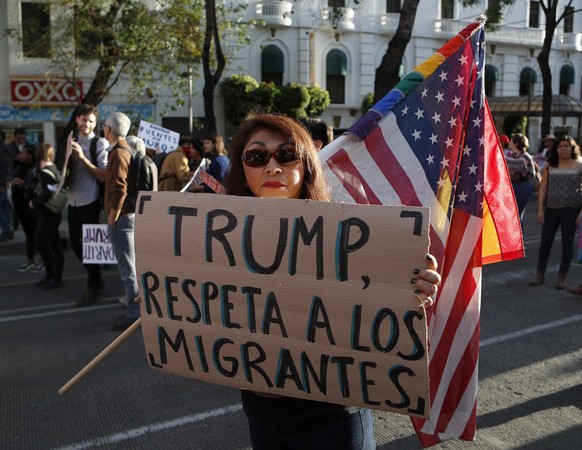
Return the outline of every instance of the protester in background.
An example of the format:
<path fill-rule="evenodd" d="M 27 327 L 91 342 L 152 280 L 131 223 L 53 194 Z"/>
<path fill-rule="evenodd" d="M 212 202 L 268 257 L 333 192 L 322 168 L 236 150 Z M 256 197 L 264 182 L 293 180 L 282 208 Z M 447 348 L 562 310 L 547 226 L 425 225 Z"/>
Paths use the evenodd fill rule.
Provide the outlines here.
<path fill-rule="evenodd" d="M 125 138 L 131 126 L 131 121 L 125 114 L 119 112 L 108 115 L 104 127 L 104 137 L 110 143 L 109 157 L 105 177 L 105 212 L 107 216 L 108 230 L 108 235 L 115 253 L 127 303 L 127 310 L 125 314 L 119 316 L 112 325 L 112 330 L 116 331 L 125 330 L 140 317 L 139 305 L 134 301 L 138 294 L 138 289 L 135 265 L 134 232 L 135 213 L 130 203 L 125 201 L 128 193 L 128 173 L 132 152 Z"/>
<path fill-rule="evenodd" d="M 333 127 L 328 123 L 321 119 L 317 118 L 304 117 L 297 120 L 301 123 L 307 128 L 311 135 L 316 147 L 317 151 L 321 150 L 324 147 L 333 141 L 334 138 L 333 133 Z"/>
<path fill-rule="evenodd" d="M 54 149 L 50 144 L 44 143 L 39 145 L 36 151 L 37 166 L 35 172 L 35 178 L 38 182 L 34 198 L 30 202 L 30 206 L 35 212 L 38 218 L 38 222 L 36 230 L 36 239 L 45 269 L 45 275 L 33 285 L 45 291 L 64 287 L 62 278 L 64 263 L 64 255 L 59 230 L 59 226 L 62 217 L 60 213 L 53 212 L 46 207 L 45 203 L 50 200 L 54 193 L 54 189 L 61 180 L 61 175 L 54 163 Z"/>
<path fill-rule="evenodd" d="M 203 144 L 198 140 L 193 140 L 193 155 L 189 162 L 190 170 L 197 174 L 188 187 L 186 192 L 190 192 L 194 193 L 199 192 L 204 192 L 205 186 L 201 179 L 200 172 L 207 172 L 209 167 L 211 163 L 210 159 L 204 157 L 204 151 Z"/>
<path fill-rule="evenodd" d="M 206 172 L 213 177 L 217 181 L 222 184 L 225 177 L 229 169 L 230 161 L 227 155 L 227 151 L 225 147 L 223 139 L 221 135 L 215 132 L 213 132 L 205 136 L 203 143 L 205 153 L 204 156 L 210 159 L 211 163 Z M 207 186 L 206 186 L 204 192 L 210 193 L 214 191 Z"/>
<path fill-rule="evenodd" d="M 0 242 L 7 240 L 13 239 L 14 236 L 12 214 L 12 206 L 10 202 L 7 181 L 11 178 L 11 174 L 13 165 L 13 157 L 9 152 L 8 146 L 5 143 L 5 135 L 4 131 L 0 130 L 0 228 L 1 232 L 0 237 Z"/>
<path fill-rule="evenodd" d="M 504 134 L 500 134 L 502 135 L 499 135 L 499 140 L 502 146 L 503 150 L 505 156 L 509 156 L 511 154 L 511 150 L 509 148 L 509 144 L 510 140 L 508 136 Z"/>
<path fill-rule="evenodd" d="M 16 269 L 20 272 L 42 272 L 42 266 L 35 263 L 35 259 L 36 243 L 35 238 L 37 221 L 37 217 L 34 211 L 30 208 L 29 203 L 33 196 L 36 186 L 34 178 L 35 160 L 35 147 L 26 141 L 26 130 L 23 128 L 17 128 L 14 132 L 15 136 L 13 142 L 8 146 L 9 154 L 13 155 L 13 161 L 12 178 L 10 182 L 12 190 L 13 207 L 17 222 L 19 222 L 25 234 L 26 250 L 27 261 L 21 266 Z"/>
<path fill-rule="evenodd" d="M 554 145 L 555 140 L 555 136 L 553 134 L 549 134 L 544 137 L 544 148 L 538 153 L 534 156 L 534 160 L 541 169 L 546 165 L 549 153 L 552 149 Z"/>
<path fill-rule="evenodd" d="M 549 134 L 544 137 L 544 147 L 541 152 L 542 156 L 547 159 L 549 153 L 552 149 L 554 147 L 555 137 L 553 134 Z"/>
<path fill-rule="evenodd" d="M 81 263 L 83 259 L 83 225 L 100 223 L 100 215 L 103 207 L 101 199 L 108 154 L 106 150 L 108 146 L 106 139 L 96 136 L 94 131 L 98 121 L 98 110 L 94 105 L 80 105 L 75 112 L 75 117 L 77 129 L 77 137 L 71 144 L 72 151 L 67 170 L 69 182 L 68 206 L 67 217 L 71 248 Z M 86 307 L 96 302 L 100 292 L 104 290 L 105 284 L 99 264 L 84 264 L 84 268 L 87 274 L 87 284 L 84 291 L 76 302 L 76 307 Z"/>
<path fill-rule="evenodd" d="M 165 156 L 161 164 L 158 177 L 159 182 L 158 187 L 158 191 L 180 191 L 190 179 L 194 173 L 190 170 L 189 161 L 194 153 L 192 139 L 188 137 L 184 137 L 179 140 L 179 145 L 176 149 Z"/>
<path fill-rule="evenodd" d="M 532 157 L 527 151 L 529 144 L 528 138 L 521 133 L 513 134 L 509 144 L 510 155 L 506 156 L 506 161 L 512 184 L 518 207 L 520 218 L 522 220 L 525 209 L 534 190 L 533 182 L 534 174 L 534 163 Z"/>
<path fill-rule="evenodd" d="M 578 160 L 580 153 L 577 143 L 569 136 L 558 137 L 548 157 L 548 163 L 542 171 L 542 179 L 538 195 L 538 220 L 542 227 L 542 232 L 536 274 L 530 285 L 538 285 L 544 282 L 546 268 L 554 238 L 558 229 L 561 228 L 562 255 L 556 285 L 556 289 L 564 289 L 566 285 L 566 278 L 574 251 L 574 238 L 581 211 L 582 165 Z"/>
<path fill-rule="evenodd" d="M 312 138 L 301 124 L 286 116 L 265 114 L 248 118 L 240 127 L 233 140 L 233 162 L 226 180 L 227 195 L 281 198 L 296 198 L 329 201 L 330 195 Z M 252 444 L 255 450 L 263 450 L 299 448 L 303 450 L 322 449 L 367 450 L 376 448 L 373 432 L 373 417 L 370 410 L 356 408 L 322 402 L 247 391 L 242 391 L 243 407 L 248 419 Z M 441 277 L 435 272 L 436 264 L 433 257 L 427 256 L 429 269 L 418 270 L 411 285 L 421 303 L 431 304 Z"/>
<path fill-rule="evenodd" d="M 194 139 L 192 142 L 192 155 L 189 161 L 190 170 L 194 172 L 199 167 L 202 162 L 204 158 L 204 150 L 202 142 L 198 139 Z"/>

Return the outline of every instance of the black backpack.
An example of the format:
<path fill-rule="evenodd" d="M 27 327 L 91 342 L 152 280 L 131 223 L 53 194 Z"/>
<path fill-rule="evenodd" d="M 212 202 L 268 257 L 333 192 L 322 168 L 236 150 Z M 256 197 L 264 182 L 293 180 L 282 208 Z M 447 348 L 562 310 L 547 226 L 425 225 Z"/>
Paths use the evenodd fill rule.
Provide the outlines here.
<path fill-rule="evenodd" d="M 99 167 L 97 161 L 97 144 L 99 140 L 99 136 L 94 136 L 91 141 L 90 148 L 90 155 L 92 164 L 96 167 Z M 103 210 L 104 206 L 105 183 L 98 180 L 96 180 L 98 184 L 99 190 L 99 196 L 101 208 Z"/>
<path fill-rule="evenodd" d="M 118 147 L 130 152 L 131 156 L 128 172 L 127 185 L 127 196 L 124 203 L 123 209 L 128 210 L 135 211 L 137 199 L 139 191 L 158 191 L 158 173 L 156 165 L 150 157 L 120 146 Z"/>
<path fill-rule="evenodd" d="M 164 152 L 157 153 L 159 154 L 154 155 L 153 160 L 157 168 L 158 176 L 161 174 L 162 165 L 168 153 Z M 159 178 L 158 177 L 158 181 L 163 181 Z"/>

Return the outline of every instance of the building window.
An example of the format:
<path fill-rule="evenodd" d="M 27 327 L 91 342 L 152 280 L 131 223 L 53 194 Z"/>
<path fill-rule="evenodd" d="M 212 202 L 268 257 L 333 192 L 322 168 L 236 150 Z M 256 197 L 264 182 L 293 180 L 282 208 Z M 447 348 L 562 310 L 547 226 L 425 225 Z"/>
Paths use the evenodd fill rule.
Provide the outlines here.
<path fill-rule="evenodd" d="M 527 25 L 531 28 L 539 28 L 540 10 L 540 8 L 539 1 L 530 1 L 529 4 L 529 25 Z"/>
<path fill-rule="evenodd" d="M 564 65 L 560 71 L 560 76 L 559 95 L 569 95 L 571 86 L 574 84 L 575 76 L 575 70 L 573 66 L 569 65 Z"/>
<path fill-rule="evenodd" d="M 484 81 L 485 87 L 485 92 L 486 96 L 491 97 L 495 97 L 495 91 L 496 83 L 499 79 L 499 72 L 497 68 L 493 65 L 487 64 L 485 67 L 485 77 Z"/>
<path fill-rule="evenodd" d="M 399 0 L 387 0 L 386 3 L 386 13 L 400 13 L 401 11 L 401 1 Z"/>
<path fill-rule="evenodd" d="M 334 8 L 337 7 L 346 7 L 345 0 L 328 0 L 328 7 Z"/>
<path fill-rule="evenodd" d="M 330 95 L 331 103 L 337 104 L 341 104 L 345 103 L 345 83 L 347 72 L 347 58 L 344 52 L 337 49 L 333 49 L 327 54 L 326 61 L 326 88 Z"/>
<path fill-rule="evenodd" d="M 455 1 L 453 0 L 441 0 L 441 18 L 444 19 L 453 19 L 454 17 L 454 5 Z"/>
<path fill-rule="evenodd" d="M 266 82 L 273 82 L 276 86 L 281 87 L 283 86 L 284 63 L 284 56 L 281 50 L 276 45 L 269 45 L 262 50 L 261 59 L 261 81 Z"/>
<path fill-rule="evenodd" d="M 534 85 L 537 81 L 537 74 L 534 69 L 529 67 L 525 67 L 521 72 L 520 77 L 519 94 L 520 96 L 533 95 L 534 93 Z"/>
<path fill-rule="evenodd" d="M 572 33 L 574 24 L 573 25 L 574 19 L 574 7 L 570 6 L 566 6 L 568 7 L 565 7 L 564 18 L 564 33 Z"/>
<path fill-rule="evenodd" d="M 51 49 L 50 9 L 48 3 L 43 3 L 21 2 L 22 29 L 22 44 L 24 57 L 30 57 L 45 58 L 49 56 Z"/>

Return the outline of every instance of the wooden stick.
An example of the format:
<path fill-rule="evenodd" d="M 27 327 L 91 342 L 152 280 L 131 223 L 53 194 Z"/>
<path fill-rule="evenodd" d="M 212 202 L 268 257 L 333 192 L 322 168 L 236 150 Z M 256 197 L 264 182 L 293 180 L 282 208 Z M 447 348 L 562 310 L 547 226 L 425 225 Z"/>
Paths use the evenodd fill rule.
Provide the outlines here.
<path fill-rule="evenodd" d="M 115 350 L 132 334 L 141 326 L 141 318 L 138 318 L 135 322 L 113 341 L 79 372 L 72 378 L 58 391 L 60 395 L 64 395 L 71 389 L 100 363 Z"/>

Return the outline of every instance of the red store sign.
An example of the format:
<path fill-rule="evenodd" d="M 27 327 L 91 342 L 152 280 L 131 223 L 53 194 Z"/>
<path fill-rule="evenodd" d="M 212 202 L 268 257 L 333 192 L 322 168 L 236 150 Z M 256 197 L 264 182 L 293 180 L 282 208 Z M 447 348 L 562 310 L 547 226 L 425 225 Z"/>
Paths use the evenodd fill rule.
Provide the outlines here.
<path fill-rule="evenodd" d="M 48 80 L 44 78 L 11 78 L 11 101 L 14 106 L 39 105 L 37 106 L 67 106 L 77 104 L 82 97 L 83 93 L 83 86 L 82 81 L 77 81 L 73 83 L 63 79 L 56 79 Z"/>

